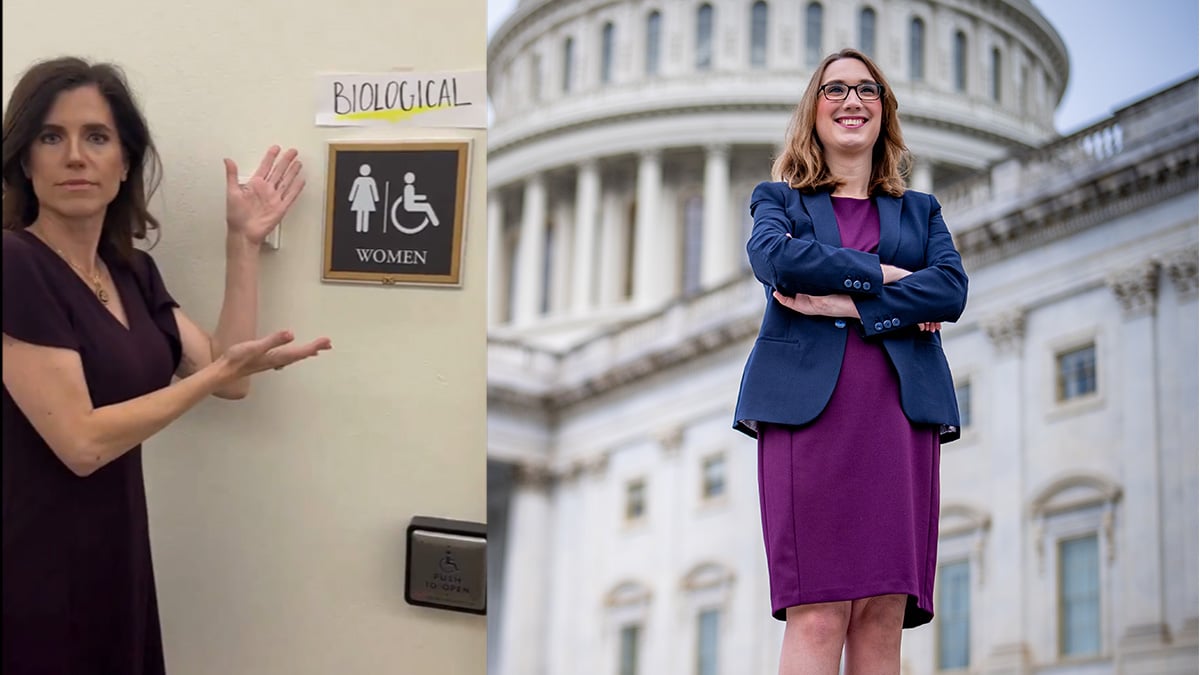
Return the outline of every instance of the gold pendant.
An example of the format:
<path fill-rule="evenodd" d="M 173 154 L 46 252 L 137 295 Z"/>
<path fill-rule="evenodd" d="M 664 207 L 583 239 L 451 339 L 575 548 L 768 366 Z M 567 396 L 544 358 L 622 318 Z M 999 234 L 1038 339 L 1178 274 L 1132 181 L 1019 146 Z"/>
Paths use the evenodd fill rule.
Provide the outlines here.
<path fill-rule="evenodd" d="M 96 290 L 96 294 L 98 298 L 103 304 L 107 304 L 109 302 L 109 298 L 106 290 L 101 287 L 97 286 Z"/>

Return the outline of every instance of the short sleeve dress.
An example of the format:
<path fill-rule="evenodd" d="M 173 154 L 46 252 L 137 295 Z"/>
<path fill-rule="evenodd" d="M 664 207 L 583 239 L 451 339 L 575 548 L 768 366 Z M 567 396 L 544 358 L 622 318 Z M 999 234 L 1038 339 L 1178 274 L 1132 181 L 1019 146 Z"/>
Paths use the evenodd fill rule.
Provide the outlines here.
<path fill-rule="evenodd" d="M 913 628 L 931 622 L 934 613 L 933 592 L 937 555 L 940 444 L 936 427 L 910 423 L 901 408 L 898 375 L 881 343 L 864 340 L 856 330 L 846 330 L 847 343 L 836 387 L 826 408 L 812 423 L 797 427 L 759 423 L 759 475 L 762 522 L 768 565 L 773 617 L 785 621 L 787 607 L 813 603 L 844 601 L 889 594 L 907 595 L 903 628 Z M 874 253 L 879 243 L 879 213 L 874 200 L 833 197 L 832 202 L 843 247 Z"/>
<path fill-rule="evenodd" d="M 2 393 L 1 501 L 2 505 L 2 672 L 6 675 L 163 675 L 165 668 L 152 565 L 140 445 L 85 478 L 76 476 L 57 458 L 13 400 L 6 385 Z M 3 333 L 24 342 L 78 351 L 94 408 L 133 399 L 169 385 L 182 353 L 173 310 L 175 305 L 149 255 L 138 250 L 127 264 L 111 253 L 101 252 L 118 290 L 130 325 L 122 325 L 60 256 L 27 231 L 3 231 Z"/>

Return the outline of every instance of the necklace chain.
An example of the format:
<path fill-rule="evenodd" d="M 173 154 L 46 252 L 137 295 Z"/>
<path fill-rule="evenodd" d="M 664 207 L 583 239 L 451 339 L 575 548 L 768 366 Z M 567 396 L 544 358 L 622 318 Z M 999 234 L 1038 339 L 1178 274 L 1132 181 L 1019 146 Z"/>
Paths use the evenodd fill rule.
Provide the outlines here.
<path fill-rule="evenodd" d="M 99 266 L 97 265 L 90 277 L 93 288 L 93 292 L 102 304 L 107 304 L 110 300 L 107 292 L 103 287 Z M 87 272 L 75 263 L 59 248 L 55 246 L 44 237 L 36 232 L 30 232 L 58 254 L 67 264 L 86 278 L 90 276 Z"/>

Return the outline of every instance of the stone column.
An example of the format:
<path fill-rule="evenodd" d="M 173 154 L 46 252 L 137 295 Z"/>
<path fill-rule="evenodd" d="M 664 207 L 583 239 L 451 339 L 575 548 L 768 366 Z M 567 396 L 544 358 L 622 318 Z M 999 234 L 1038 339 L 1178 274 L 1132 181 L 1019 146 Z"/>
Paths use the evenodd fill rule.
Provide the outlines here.
<path fill-rule="evenodd" d="M 633 262 L 625 258 L 625 238 L 626 234 L 625 221 L 621 207 L 621 199 L 616 193 L 608 192 L 602 197 L 601 220 L 601 248 L 598 296 L 600 307 L 611 307 L 621 302 L 623 279 L 626 267 Z"/>
<path fill-rule="evenodd" d="M 506 271 L 511 261 L 504 261 L 505 248 L 503 240 L 504 220 L 503 202 L 500 191 L 496 189 L 488 193 L 487 209 L 488 269 L 488 325 L 496 325 L 502 321 L 505 300 L 507 296 Z"/>
<path fill-rule="evenodd" d="M 517 466 L 509 514 L 504 571 L 504 595 L 498 675 L 520 675 L 545 673 L 548 599 L 546 577 L 550 570 L 549 528 L 550 512 L 549 494 L 551 475 L 547 467 L 531 464 L 521 464 Z"/>
<path fill-rule="evenodd" d="M 1157 425 L 1157 354 L 1155 330 L 1155 313 L 1158 288 L 1159 266 L 1157 262 L 1148 261 L 1113 273 L 1107 281 L 1123 312 L 1118 341 L 1112 351 L 1116 368 L 1110 389 L 1121 413 L 1120 447 L 1119 451 L 1124 502 L 1124 516 L 1118 538 L 1118 550 L 1126 553 L 1121 556 L 1121 611 L 1117 619 L 1118 647 L 1123 653 L 1161 647 L 1167 639 L 1164 611 L 1163 557 L 1159 431 Z"/>
<path fill-rule="evenodd" d="M 910 178 L 910 187 L 914 190 L 929 193 L 933 192 L 933 177 L 932 164 L 926 160 L 914 160 Z"/>
<path fill-rule="evenodd" d="M 515 304 L 512 314 L 514 324 L 528 323 L 537 317 L 540 311 L 542 296 L 543 257 L 545 253 L 545 231 L 547 200 L 544 177 L 539 174 L 528 178 L 525 185 L 522 222 L 516 262 L 517 266 Z"/>
<path fill-rule="evenodd" d="M 553 250 L 546 252 L 550 259 L 550 282 L 548 290 L 549 298 L 548 305 L 550 314 L 561 315 L 568 310 L 570 303 L 570 296 L 575 274 L 571 261 L 573 250 L 573 241 L 575 237 L 574 208 L 572 204 L 562 200 L 553 210 Z"/>
<path fill-rule="evenodd" d="M 706 150 L 704 185 L 703 240 L 701 247 L 701 286 L 706 289 L 715 286 L 731 277 L 735 268 L 733 255 L 737 248 L 733 241 L 733 235 L 737 230 L 736 223 L 730 222 L 729 215 L 730 171 L 730 149 L 728 145 L 719 144 L 710 146 Z"/>
<path fill-rule="evenodd" d="M 989 452 L 987 463 L 992 482 L 993 503 L 1008 507 L 996 512 L 989 543 L 995 557 L 989 566 L 988 588 L 983 604 L 987 611 L 978 615 L 985 623 L 980 632 L 986 636 L 990 650 L 983 655 L 981 672 L 987 675 L 1027 675 L 1032 665 L 1023 616 L 1026 584 L 1023 575 L 1026 546 L 1023 510 L 1020 506 L 1024 501 L 1024 445 L 1021 431 L 1024 427 L 1022 404 L 1025 392 L 1022 375 L 1025 314 L 1020 308 L 984 318 L 983 327 L 992 345 L 995 356 L 990 370 L 992 403 L 988 410 Z"/>
<path fill-rule="evenodd" d="M 575 229 L 572 271 L 572 288 L 570 308 L 573 314 L 580 315 L 585 314 L 591 307 L 594 301 L 594 293 L 595 271 L 593 261 L 600 257 L 601 251 L 596 250 L 596 229 L 599 213 L 600 179 L 596 160 L 588 159 L 581 163 L 578 170 L 575 203 Z"/>
<path fill-rule="evenodd" d="M 1198 463 L 1195 413 L 1199 404 L 1197 374 L 1200 368 L 1195 339 L 1200 332 L 1196 307 L 1197 289 L 1198 249 L 1194 246 L 1173 250 L 1159 261 L 1169 283 L 1159 301 L 1161 309 L 1156 313 L 1160 371 L 1164 376 L 1160 382 L 1159 421 L 1164 503 L 1162 516 L 1165 528 L 1163 540 L 1169 556 L 1164 562 L 1164 579 L 1171 579 L 1165 610 L 1169 623 L 1183 616 L 1181 626 L 1174 626 L 1173 641 L 1177 644 L 1196 644 L 1200 635 L 1200 617 L 1196 614 L 1200 597 L 1200 563 L 1194 534 L 1200 530 L 1200 514 L 1197 510 L 1197 483 Z"/>
<path fill-rule="evenodd" d="M 662 175 L 661 154 L 657 149 L 640 154 L 637 175 L 637 204 L 633 268 L 634 302 L 641 307 L 652 306 L 662 298 L 663 292 L 659 278 L 661 265 L 661 233 L 663 226 L 659 216 L 658 199 L 662 186 Z"/>

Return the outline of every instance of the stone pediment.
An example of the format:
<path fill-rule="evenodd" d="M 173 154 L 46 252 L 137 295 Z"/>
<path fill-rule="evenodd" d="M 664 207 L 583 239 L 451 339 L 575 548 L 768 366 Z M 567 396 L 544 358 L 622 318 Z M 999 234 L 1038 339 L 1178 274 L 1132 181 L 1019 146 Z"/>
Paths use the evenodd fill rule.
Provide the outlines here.
<path fill-rule="evenodd" d="M 1121 498 L 1121 487 L 1115 482 L 1103 476 L 1092 474 L 1075 474 L 1057 479 L 1041 490 L 1031 502 L 1030 509 L 1035 518 L 1048 516 L 1063 512 L 1114 503 Z"/>

